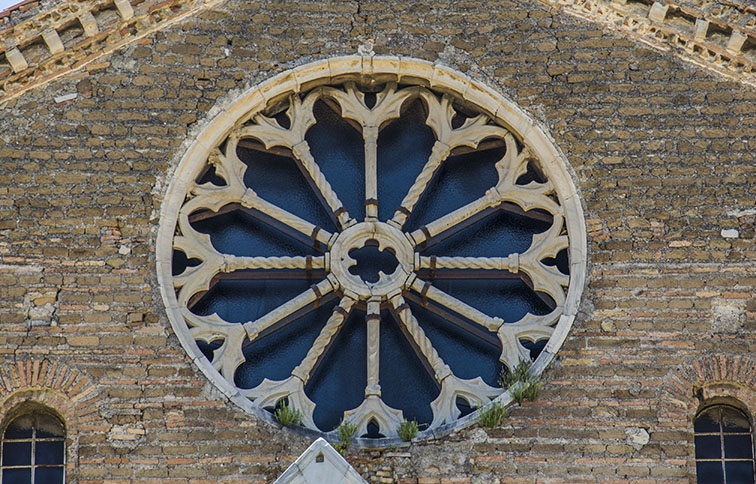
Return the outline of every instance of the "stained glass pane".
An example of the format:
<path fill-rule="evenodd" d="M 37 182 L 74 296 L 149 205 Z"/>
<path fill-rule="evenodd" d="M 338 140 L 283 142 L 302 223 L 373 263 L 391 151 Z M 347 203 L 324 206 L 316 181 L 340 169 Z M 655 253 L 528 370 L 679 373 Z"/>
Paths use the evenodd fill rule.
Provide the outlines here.
<path fill-rule="evenodd" d="M 740 483 L 749 484 L 754 482 L 754 465 L 752 460 L 745 462 L 725 462 L 726 480 L 727 483 L 740 484 Z"/>
<path fill-rule="evenodd" d="M 252 189 L 263 199 L 280 207 L 285 210 L 327 230 L 331 231 L 335 229 L 331 218 L 321 202 L 317 198 L 314 192 L 310 190 L 307 180 L 292 157 L 279 156 L 274 154 L 240 148 L 237 150 L 241 159 L 248 167 L 245 173 L 244 180 L 245 184 Z M 284 179 L 287 183 L 280 183 Z"/>
<path fill-rule="evenodd" d="M 697 462 L 696 464 L 697 480 L 699 484 L 719 484 L 724 483 L 724 476 L 722 466 L 722 462 Z"/>
<path fill-rule="evenodd" d="M 331 315 L 336 304 L 334 300 L 317 308 L 267 336 L 256 340 L 243 349 L 246 360 L 238 369 L 236 373 L 235 382 L 238 387 L 243 389 L 252 388 L 260 384 L 266 378 L 273 380 L 283 380 L 289 377 L 294 367 L 298 365 L 306 355 L 325 323 Z"/>
<path fill-rule="evenodd" d="M 269 312 L 305 291 L 312 285 L 313 281 L 303 280 L 225 280 L 220 281 L 192 308 L 192 312 L 199 315 L 208 315 L 216 313 L 226 321 L 238 323 L 253 321 Z"/>
<path fill-rule="evenodd" d="M 363 220 L 365 212 L 364 202 L 365 196 L 365 189 L 364 152 L 362 134 L 338 115 L 322 101 L 317 101 L 313 109 L 318 123 L 307 131 L 306 139 L 309 144 L 312 155 L 323 173 L 352 217 Z"/>
<path fill-rule="evenodd" d="M 433 417 L 430 404 L 438 395 L 439 389 L 433 377 L 425 368 L 424 364 L 413 349 L 408 339 L 402 332 L 399 324 L 388 313 L 384 312 L 381 319 L 380 348 L 381 358 L 380 377 L 382 397 L 386 404 L 394 408 L 403 408 L 404 418 L 408 420 L 415 420 L 419 423 L 430 423 Z"/>
<path fill-rule="evenodd" d="M 724 435 L 724 444 L 725 458 L 732 459 L 753 459 L 753 451 L 751 435 Z"/>
<path fill-rule="evenodd" d="M 31 415 L 24 415 L 13 420 L 8 426 L 5 431 L 5 439 L 17 439 L 32 438 L 32 431 L 33 421 Z"/>
<path fill-rule="evenodd" d="M 306 393 L 316 405 L 314 416 L 315 423 L 321 429 L 330 430 L 336 427 L 343 417 L 343 412 L 357 407 L 362 402 L 367 378 L 365 313 L 361 311 L 353 311 L 322 362 L 306 386 Z"/>
<path fill-rule="evenodd" d="M 394 121 L 379 133 L 377 155 L 378 171 L 379 219 L 386 220 L 391 218 L 424 166 L 429 157 L 435 140 L 432 130 L 425 123 L 425 114 L 419 100 L 411 103 L 410 107 L 403 113 L 400 119 Z"/>
<path fill-rule="evenodd" d="M 17 442 L 7 441 L 3 443 L 3 447 L 2 466 L 8 466 L 31 465 L 31 442 Z"/>
<path fill-rule="evenodd" d="M 64 445 L 63 441 L 37 441 L 35 448 L 35 465 L 58 465 L 63 463 L 64 457 Z"/>
<path fill-rule="evenodd" d="M 31 469 L 4 469 L 2 473 L 2 480 L 3 484 L 31 484 Z M 52 481 L 51 484 L 52 484 L 56 481 Z"/>
<path fill-rule="evenodd" d="M 499 374 L 500 364 L 498 360 L 501 353 L 501 349 L 496 338 L 490 338 L 490 334 L 483 328 L 473 323 L 468 324 L 470 330 L 466 330 L 452 323 L 419 304 L 410 303 L 412 310 L 426 334 L 442 358 L 460 378 L 469 379 L 481 376 L 485 382 L 491 385 L 495 385 Z M 481 336 L 489 336 L 485 341 Z M 471 332 L 476 331 L 477 335 Z"/>
<path fill-rule="evenodd" d="M 721 439 L 719 435 L 707 436 L 696 435 L 695 440 L 695 445 L 696 459 L 721 459 Z"/>

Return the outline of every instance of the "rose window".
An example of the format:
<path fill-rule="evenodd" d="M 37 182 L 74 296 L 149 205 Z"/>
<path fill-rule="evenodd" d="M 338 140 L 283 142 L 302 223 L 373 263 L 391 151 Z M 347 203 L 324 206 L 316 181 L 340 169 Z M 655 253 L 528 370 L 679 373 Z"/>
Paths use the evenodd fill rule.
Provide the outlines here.
<path fill-rule="evenodd" d="M 403 75 L 399 60 L 376 57 L 355 65 L 350 57 L 299 68 L 263 85 L 216 116 L 184 155 L 163 207 L 157 266 L 172 324 L 187 351 L 228 396 L 248 410 L 272 409 L 284 401 L 302 412 L 304 427 L 329 433 L 343 420 L 355 422 L 362 437 L 395 437 L 402 420 L 417 420 L 427 436 L 456 426 L 460 418 L 506 394 L 497 384 L 498 376 L 525 359 L 539 373 L 553 357 L 573 321 L 583 277 L 585 236 L 580 206 L 559 154 L 542 132 L 517 109 L 455 71 L 443 70 L 448 79 L 434 82 L 438 68 L 422 61 L 401 60 L 415 69 L 431 67 L 429 77 Z"/>

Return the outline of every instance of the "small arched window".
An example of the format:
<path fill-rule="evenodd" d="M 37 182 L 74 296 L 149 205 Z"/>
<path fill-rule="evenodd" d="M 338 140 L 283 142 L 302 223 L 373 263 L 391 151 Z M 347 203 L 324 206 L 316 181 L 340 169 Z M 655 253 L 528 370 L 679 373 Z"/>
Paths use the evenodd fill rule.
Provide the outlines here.
<path fill-rule="evenodd" d="M 2 430 L 1 453 L 2 484 L 55 484 L 64 482 L 65 442 L 65 428 L 62 420 L 43 407 L 34 407 L 23 408 L 20 413 L 10 418 Z"/>
<path fill-rule="evenodd" d="M 737 408 L 729 405 L 716 405 L 704 409 L 697 414 L 694 426 L 696 464 L 698 483 L 712 484 L 717 483 L 754 483 L 754 456 L 752 426 L 749 418 L 744 412 Z"/>

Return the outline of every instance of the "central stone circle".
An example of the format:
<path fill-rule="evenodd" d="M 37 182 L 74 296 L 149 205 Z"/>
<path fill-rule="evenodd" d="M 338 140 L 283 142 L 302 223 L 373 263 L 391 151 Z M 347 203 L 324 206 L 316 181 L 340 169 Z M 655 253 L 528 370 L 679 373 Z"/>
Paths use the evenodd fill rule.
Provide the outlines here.
<path fill-rule="evenodd" d="M 373 297 L 380 297 L 384 299 L 401 289 L 404 283 L 412 272 L 414 259 L 413 248 L 405 234 L 390 224 L 382 222 L 361 222 L 347 228 L 337 236 L 332 246 L 330 259 L 331 271 L 345 290 L 356 294 L 362 301 Z"/>

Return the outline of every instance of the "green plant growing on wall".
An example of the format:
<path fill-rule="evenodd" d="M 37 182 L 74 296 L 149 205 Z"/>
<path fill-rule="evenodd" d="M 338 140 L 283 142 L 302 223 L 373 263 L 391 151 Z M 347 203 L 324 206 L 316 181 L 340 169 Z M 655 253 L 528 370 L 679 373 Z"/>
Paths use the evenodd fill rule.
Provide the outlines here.
<path fill-rule="evenodd" d="M 418 423 L 413 420 L 411 421 L 405 420 L 400 423 L 398 427 L 398 433 L 401 439 L 408 442 L 411 441 L 418 432 Z"/>
<path fill-rule="evenodd" d="M 524 401 L 534 401 L 538 396 L 542 383 L 542 379 L 531 374 L 528 362 L 522 360 L 513 370 L 509 371 L 502 369 L 499 380 L 499 383 L 502 388 L 509 391 L 512 398 L 516 403 L 520 404 Z"/>
<path fill-rule="evenodd" d="M 508 371 L 506 367 L 502 367 L 498 383 L 502 388 L 506 390 L 513 386 L 516 383 L 526 381 L 529 377 L 529 363 L 521 359 L 517 366 L 513 369 Z"/>
<path fill-rule="evenodd" d="M 501 402 L 495 401 L 486 408 L 482 409 L 478 417 L 478 422 L 481 426 L 489 428 L 498 427 L 508 415 L 507 409 Z"/>
<path fill-rule="evenodd" d="M 286 427 L 301 424 L 302 418 L 303 416 L 301 411 L 289 405 L 286 400 L 282 400 L 275 410 L 273 416 L 277 422 Z"/>
<path fill-rule="evenodd" d="M 357 431 L 357 425 L 353 423 L 348 421 L 343 420 L 336 429 L 337 435 L 339 439 L 339 443 L 335 447 L 339 452 L 344 453 L 348 448 Z"/>

